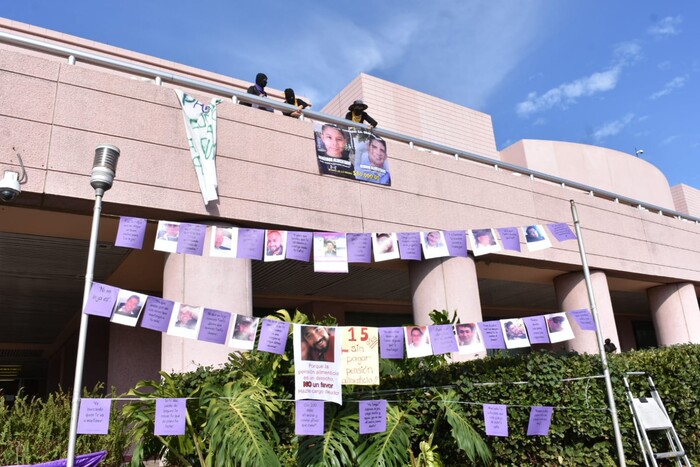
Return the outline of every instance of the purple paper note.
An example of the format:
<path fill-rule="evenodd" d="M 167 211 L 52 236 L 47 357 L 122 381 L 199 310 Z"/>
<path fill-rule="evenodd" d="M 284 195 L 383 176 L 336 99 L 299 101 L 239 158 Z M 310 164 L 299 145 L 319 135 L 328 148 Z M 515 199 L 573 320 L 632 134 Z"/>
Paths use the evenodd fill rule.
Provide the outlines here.
<path fill-rule="evenodd" d="M 238 231 L 237 258 L 245 258 L 258 260 L 262 260 L 263 256 L 263 248 L 265 231 L 258 229 L 239 228 Z"/>
<path fill-rule="evenodd" d="M 348 252 L 348 263 L 371 263 L 372 244 L 371 233 L 349 233 L 346 235 Z"/>
<path fill-rule="evenodd" d="M 313 236 L 312 232 L 298 232 L 290 231 L 287 235 L 287 245 L 286 258 L 300 261 L 309 262 L 312 249 Z"/>
<path fill-rule="evenodd" d="M 544 316 L 533 316 L 531 317 L 524 317 L 523 320 L 527 329 L 528 336 L 531 344 L 550 343 L 547 328 Z"/>
<path fill-rule="evenodd" d="M 546 225 L 554 237 L 560 242 L 568 240 L 575 240 L 578 238 L 576 236 L 569 226 L 565 223 L 556 223 Z"/>
<path fill-rule="evenodd" d="M 483 404 L 483 408 L 486 434 L 490 436 L 499 436 L 508 437 L 508 431 L 507 406 L 502 404 Z"/>
<path fill-rule="evenodd" d="M 359 401 L 359 419 L 360 423 L 359 432 L 361 434 L 380 433 L 386 431 L 386 424 L 387 404 L 387 400 L 369 400 L 367 401 Z"/>
<path fill-rule="evenodd" d="M 142 249 L 147 223 L 146 219 L 130 217 L 121 217 L 120 219 L 115 246 L 132 248 L 133 249 Z"/>
<path fill-rule="evenodd" d="M 97 282 L 93 282 L 87 302 L 83 311 L 86 314 L 110 318 L 120 290 L 119 288 L 103 284 Z"/>
<path fill-rule="evenodd" d="M 477 323 L 481 331 L 481 333 L 484 339 L 485 348 L 490 349 L 505 349 L 506 347 L 499 321 L 489 321 L 487 322 L 481 322 Z"/>
<path fill-rule="evenodd" d="M 428 329 L 430 340 L 432 344 L 433 354 L 437 355 L 459 351 L 455 335 L 454 334 L 454 328 L 452 324 L 446 324 L 442 325 L 429 325 Z"/>
<path fill-rule="evenodd" d="M 156 403 L 155 423 L 154 432 L 155 435 L 164 435 L 169 436 L 185 434 L 186 410 L 186 399 L 182 398 L 157 398 Z"/>
<path fill-rule="evenodd" d="M 230 312 L 204 308 L 198 340 L 221 344 L 225 344 L 231 317 Z"/>
<path fill-rule="evenodd" d="M 110 417 L 111 399 L 96 399 L 84 398 L 80 400 L 79 415 L 77 431 L 78 434 L 99 434 L 104 435 L 108 434 Z"/>
<path fill-rule="evenodd" d="M 380 354 L 381 358 L 392 359 L 404 359 L 404 329 L 401 327 L 387 327 L 385 328 L 379 328 L 380 346 Z"/>
<path fill-rule="evenodd" d="M 521 251 L 520 244 L 520 239 L 518 229 L 515 227 L 509 227 L 505 228 L 499 228 L 497 229 L 499 233 L 504 250 Z"/>
<path fill-rule="evenodd" d="M 177 253 L 189 254 L 202 256 L 206 231 L 206 225 L 182 223 L 180 225 L 178 240 L 176 250 Z"/>
<path fill-rule="evenodd" d="M 553 407 L 545 406 L 532 406 L 529 421 L 527 435 L 530 436 L 547 436 L 549 432 L 553 411 Z"/>
<path fill-rule="evenodd" d="M 258 350 L 277 354 L 281 355 L 284 354 L 289 332 L 290 324 L 289 322 L 266 319 L 262 319 L 262 326 L 258 343 Z"/>
<path fill-rule="evenodd" d="M 324 402 L 312 400 L 297 400 L 295 405 L 296 409 L 295 422 L 295 434 L 300 435 L 324 435 Z"/>
<path fill-rule="evenodd" d="M 454 257 L 456 256 L 467 257 L 467 251 L 466 234 L 464 230 L 457 230 L 455 231 L 444 231 L 444 235 L 449 255 Z"/>
<path fill-rule="evenodd" d="M 141 323 L 141 327 L 162 332 L 166 332 L 169 324 L 171 315 L 174 307 L 174 302 L 172 301 L 155 297 L 149 296 L 146 303 L 143 314 L 143 318 Z"/>
<path fill-rule="evenodd" d="M 403 232 L 397 234 L 401 259 L 406 260 L 415 260 L 420 261 L 422 252 L 420 241 L 420 232 Z"/>
<path fill-rule="evenodd" d="M 590 311 L 587 309 L 579 309 L 566 312 L 576 321 L 579 326 L 581 330 L 592 331 L 596 331 L 596 326 Z"/>

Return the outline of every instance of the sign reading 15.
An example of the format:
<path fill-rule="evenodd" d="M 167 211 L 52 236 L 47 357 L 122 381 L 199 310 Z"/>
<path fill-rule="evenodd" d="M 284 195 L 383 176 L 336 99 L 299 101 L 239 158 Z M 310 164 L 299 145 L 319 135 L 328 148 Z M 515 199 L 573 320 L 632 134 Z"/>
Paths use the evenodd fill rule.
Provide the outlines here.
<path fill-rule="evenodd" d="M 367 327 L 364 327 L 360 328 L 360 341 L 366 341 L 370 338 L 367 331 Z M 355 327 L 349 327 L 349 332 L 351 336 L 349 340 L 351 342 L 356 342 L 357 340 L 355 336 Z"/>

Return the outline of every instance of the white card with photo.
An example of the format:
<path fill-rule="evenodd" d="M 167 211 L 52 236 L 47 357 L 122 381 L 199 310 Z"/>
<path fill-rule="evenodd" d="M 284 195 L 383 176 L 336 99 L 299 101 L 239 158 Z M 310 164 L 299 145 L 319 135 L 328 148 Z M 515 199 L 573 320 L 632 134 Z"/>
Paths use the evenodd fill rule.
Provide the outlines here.
<path fill-rule="evenodd" d="M 287 242 L 287 232 L 280 230 L 265 230 L 265 238 L 264 261 L 266 262 L 281 261 L 285 259 Z"/>
<path fill-rule="evenodd" d="M 228 346 L 238 349 L 245 350 L 252 350 L 254 346 L 256 334 L 260 319 L 251 316 L 236 314 L 233 321 L 234 322 L 233 331 L 228 342 Z"/>
<path fill-rule="evenodd" d="M 314 232 L 313 244 L 314 272 L 340 273 L 346 273 L 349 271 L 347 254 L 347 241 L 345 233 L 322 232 Z"/>
<path fill-rule="evenodd" d="M 184 304 L 176 302 L 171 317 L 169 325 L 167 330 L 167 334 L 192 339 L 197 339 L 201 325 L 203 311 L 203 307 Z"/>
<path fill-rule="evenodd" d="M 527 244 L 529 251 L 538 251 L 551 247 L 551 242 L 542 225 L 528 225 L 521 228 Z"/>
<path fill-rule="evenodd" d="M 424 357 L 429 355 L 433 355 L 432 348 L 429 337 L 427 326 L 406 326 L 404 329 L 405 340 L 407 352 L 407 358 L 411 358 Z"/>
<path fill-rule="evenodd" d="M 234 227 L 223 227 L 213 226 L 211 229 L 211 242 L 209 255 L 215 257 L 225 257 L 234 258 L 236 257 L 238 234 L 238 228 Z"/>
<path fill-rule="evenodd" d="M 375 262 L 388 261 L 386 260 L 398 259 L 400 256 L 398 245 L 398 241 L 396 233 L 372 233 L 372 242 Z"/>
<path fill-rule="evenodd" d="M 154 250 L 162 251 L 172 253 L 176 253 L 179 236 L 180 222 L 165 221 L 161 220 L 158 224 L 156 238 L 154 246 Z"/>
<path fill-rule="evenodd" d="M 472 252 L 476 256 L 497 252 L 501 250 L 501 246 L 495 233 L 495 229 L 491 228 L 486 228 L 484 229 L 472 229 L 468 231 L 468 235 L 470 242 Z"/>
<path fill-rule="evenodd" d="M 486 351 L 485 346 L 479 327 L 478 327 L 477 323 L 457 323 L 454 325 L 458 348 L 458 353 L 461 355 L 473 354 Z"/>
<path fill-rule="evenodd" d="M 121 289 L 119 293 L 111 319 L 112 322 L 129 326 L 136 326 L 140 315 L 147 299 L 149 295 L 142 294 L 127 290 Z"/>
<path fill-rule="evenodd" d="M 522 319 L 518 318 L 512 318 L 510 319 L 504 319 L 500 320 L 501 327 L 505 343 L 507 349 L 530 347 L 530 344 L 525 325 Z"/>
<path fill-rule="evenodd" d="M 565 312 L 558 313 L 550 314 L 545 315 L 545 321 L 546 321 L 549 338 L 551 343 L 555 343 L 573 339 L 574 337 L 573 329 L 572 329 L 567 316 Z"/>
<path fill-rule="evenodd" d="M 421 243 L 422 248 L 425 259 L 429 259 L 449 256 L 449 252 L 446 243 L 443 231 L 427 231 L 420 233 Z"/>

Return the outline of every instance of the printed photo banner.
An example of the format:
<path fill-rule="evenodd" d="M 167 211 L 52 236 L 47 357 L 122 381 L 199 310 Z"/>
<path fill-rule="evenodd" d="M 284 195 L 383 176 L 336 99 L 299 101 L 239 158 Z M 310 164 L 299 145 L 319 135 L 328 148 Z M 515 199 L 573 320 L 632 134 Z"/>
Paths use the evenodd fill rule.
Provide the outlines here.
<path fill-rule="evenodd" d="M 391 177 L 388 160 L 387 147 L 385 140 L 369 131 L 359 130 L 354 128 L 314 122 L 314 132 L 316 147 L 316 154 L 320 173 L 350 179 L 387 186 L 391 186 Z"/>

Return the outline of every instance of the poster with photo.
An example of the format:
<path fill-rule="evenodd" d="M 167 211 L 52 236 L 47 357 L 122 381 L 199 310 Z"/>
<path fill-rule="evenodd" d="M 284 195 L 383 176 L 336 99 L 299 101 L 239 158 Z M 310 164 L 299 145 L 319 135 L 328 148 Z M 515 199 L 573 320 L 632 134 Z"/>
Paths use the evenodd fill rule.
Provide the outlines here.
<path fill-rule="evenodd" d="M 551 242 L 542 225 L 528 225 L 521 228 L 527 244 L 529 251 L 538 251 L 551 247 Z"/>
<path fill-rule="evenodd" d="M 265 249 L 263 258 L 265 262 L 281 261 L 285 259 L 287 232 L 280 230 L 265 230 Z"/>
<path fill-rule="evenodd" d="M 118 296 L 114 311 L 111 318 L 112 322 L 129 326 L 136 326 L 143 307 L 149 295 L 142 294 L 127 290 L 121 289 Z"/>
<path fill-rule="evenodd" d="M 234 227 L 223 227 L 213 226 L 211 233 L 211 243 L 209 253 L 210 256 L 217 257 L 223 257 L 234 258 L 236 257 L 238 234 L 238 229 Z"/>
<path fill-rule="evenodd" d="M 349 179 L 355 179 L 355 150 L 353 140 L 347 128 L 342 128 L 333 124 L 326 124 L 315 121 L 314 129 L 316 153 L 320 174 L 327 174 Z"/>
<path fill-rule="evenodd" d="M 248 350 L 252 350 L 254 346 L 256 334 L 260 319 L 250 316 L 238 314 L 234 316 L 234 324 L 232 333 L 228 342 L 229 346 L 237 349 Z"/>
<path fill-rule="evenodd" d="M 441 257 L 449 256 L 449 252 L 445 241 L 444 232 L 440 231 L 428 231 L 420 233 L 421 239 L 421 245 L 425 259 L 429 259 Z"/>
<path fill-rule="evenodd" d="M 483 229 L 470 229 L 468 235 L 470 242 L 472 252 L 476 256 L 497 252 L 502 249 L 495 233 L 495 229 L 491 228 L 485 228 Z"/>
<path fill-rule="evenodd" d="M 201 325 L 201 319 L 203 311 L 203 307 L 189 305 L 176 302 L 175 306 L 172 313 L 169 325 L 167 330 L 167 334 L 192 339 L 197 339 Z"/>
<path fill-rule="evenodd" d="M 575 337 L 565 311 L 559 313 L 549 314 L 545 315 L 545 320 L 547 324 L 547 329 L 550 341 L 550 342 L 555 343 L 573 339 Z"/>
<path fill-rule="evenodd" d="M 341 342 L 335 339 L 339 337 L 336 327 L 294 324 L 293 335 L 295 374 L 295 399 L 309 399 L 322 400 L 342 404 L 341 381 Z"/>
<path fill-rule="evenodd" d="M 518 318 L 513 318 L 509 319 L 504 319 L 500 320 L 501 327 L 505 343 L 507 349 L 522 348 L 531 346 L 530 345 L 525 325 L 522 319 Z"/>
<path fill-rule="evenodd" d="M 353 138 L 353 145 L 355 149 L 354 172 L 356 179 L 361 181 L 389 186 L 391 186 L 391 176 L 389 168 L 387 146 L 386 141 L 382 138 L 368 131 L 359 131 L 353 128 L 350 131 Z"/>
<path fill-rule="evenodd" d="M 459 355 L 464 355 L 475 354 L 486 350 L 483 338 L 482 338 L 480 329 L 476 323 L 457 323 L 454 325 L 455 329 L 455 333 L 457 337 L 458 351 Z"/>
<path fill-rule="evenodd" d="M 346 234 L 342 233 L 324 232 L 315 232 L 313 240 L 314 268 L 314 272 L 344 273 L 348 273 L 348 266 Z"/>
<path fill-rule="evenodd" d="M 433 354 L 427 326 L 408 326 L 404 327 L 404 335 L 407 353 L 406 351 L 407 358 L 411 358 L 424 357 Z"/>
<path fill-rule="evenodd" d="M 372 233 L 372 242 L 375 262 L 388 261 L 386 260 L 398 259 L 400 256 L 397 237 L 396 233 Z"/>
<path fill-rule="evenodd" d="M 158 224 L 156 238 L 154 246 L 154 250 L 162 251 L 172 253 L 176 253 L 179 238 L 180 224 L 179 222 L 165 221 L 161 220 Z"/>

